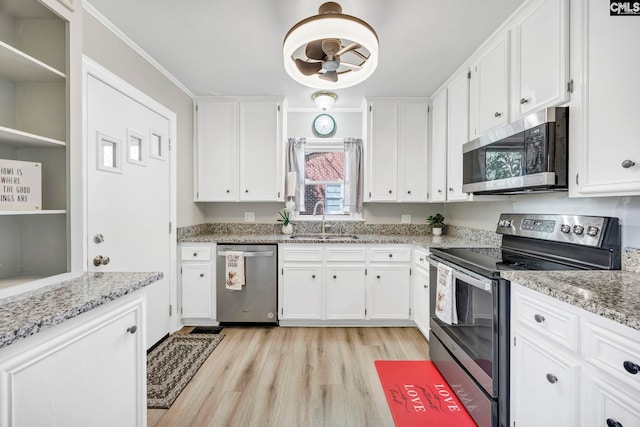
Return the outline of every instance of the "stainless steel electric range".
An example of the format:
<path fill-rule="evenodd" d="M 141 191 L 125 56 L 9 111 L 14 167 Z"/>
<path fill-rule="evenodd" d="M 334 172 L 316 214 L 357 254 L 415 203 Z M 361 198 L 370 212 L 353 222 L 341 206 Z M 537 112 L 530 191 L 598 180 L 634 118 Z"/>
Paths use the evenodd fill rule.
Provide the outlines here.
<path fill-rule="evenodd" d="M 509 422 L 509 347 L 510 283 L 500 276 L 503 270 L 561 270 L 620 269 L 620 232 L 618 218 L 567 215 L 524 214 L 501 214 L 495 231 L 503 235 L 501 248 L 432 248 L 430 258 L 430 314 L 430 357 L 479 426 L 507 427 Z M 452 310 L 456 316 L 443 321 L 435 312 L 438 288 L 438 268 L 439 264 L 451 268 L 452 286 Z"/>

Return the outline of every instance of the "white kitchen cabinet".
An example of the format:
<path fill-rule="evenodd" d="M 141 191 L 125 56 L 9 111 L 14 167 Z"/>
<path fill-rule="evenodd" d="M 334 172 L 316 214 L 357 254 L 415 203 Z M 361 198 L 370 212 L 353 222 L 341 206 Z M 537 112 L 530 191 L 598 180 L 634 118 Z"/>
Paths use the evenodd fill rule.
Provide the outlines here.
<path fill-rule="evenodd" d="M 375 202 L 423 202 L 427 200 L 428 169 L 425 165 L 428 159 L 428 104 L 425 98 L 382 98 L 370 100 L 368 112 L 369 135 L 368 140 L 368 162 L 366 186 L 366 201 Z"/>
<path fill-rule="evenodd" d="M 447 117 L 448 111 L 447 94 L 447 88 L 445 87 L 432 97 L 432 134 L 429 153 L 430 152 L 428 165 L 430 173 L 429 186 L 429 201 L 434 202 L 442 202 L 446 201 L 447 191 L 446 182 L 447 176 L 447 144 L 448 122 Z"/>
<path fill-rule="evenodd" d="M 469 131 L 470 95 L 470 79 L 466 69 L 462 69 L 450 82 L 447 87 L 448 93 L 447 120 L 447 171 L 446 175 L 447 179 L 447 201 L 469 201 L 473 199 L 473 195 L 462 191 L 463 179 L 463 146 L 468 140 Z"/>
<path fill-rule="evenodd" d="M 179 247 L 180 259 L 180 279 L 181 313 L 183 323 L 190 326 L 215 324 L 216 314 L 215 264 L 215 243 L 181 243 Z"/>
<path fill-rule="evenodd" d="M 40 163 L 41 180 L 26 192 L 24 178 L 20 175 L 19 166 L 13 168 L 3 165 L 2 201 L 14 200 L 14 206 L 0 208 L 0 233 L 2 237 L 2 268 L 0 272 L 0 288 L 12 286 L 74 270 L 80 270 L 81 250 L 71 253 L 71 244 L 80 243 L 80 222 L 69 223 L 68 215 L 71 205 L 80 206 L 75 198 L 81 196 L 79 170 L 80 159 L 75 151 L 82 143 L 81 92 L 81 28 L 78 13 L 70 10 L 53 0 L 22 0 L 0 5 L 0 107 L 0 159 Z M 31 200 L 41 184 L 42 200 Z M 16 201 L 25 195 L 29 206 L 24 208 Z"/>
<path fill-rule="evenodd" d="M 513 51 L 512 74 L 513 79 L 512 92 L 513 120 L 540 109 L 559 105 L 569 100 L 569 93 L 567 89 L 569 78 L 569 0 L 538 0 L 532 2 L 516 20 L 512 28 Z"/>
<path fill-rule="evenodd" d="M 639 87 L 637 72 L 640 66 L 640 58 L 626 42 L 640 39 L 640 26 L 633 16 L 610 16 L 608 3 L 590 0 L 571 3 L 571 71 L 574 87 L 570 108 L 570 172 L 570 196 L 617 196 L 640 195 L 640 139 L 638 135 L 637 122 L 640 116 Z"/>
<path fill-rule="evenodd" d="M 470 123 L 469 139 L 474 139 L 490 130 L 509 122 L 509 41 L 509 32 L 504 32 L 494 37 L 478 54 L 471 67 Z"/>
<path fill-rule="evenodd" d="M 377 246 L 368 248 L 368 269 L 367 280 L 368 300 L 367 319 L 409 319 L 411 314 L 410 303 L 411 286 L 410 275 L 411 249 L 403 246 Z"/>
<path fill-rule="evenodd" d="M 365 267 L 361 262 L 360 265 L 344 265 L 328 264 L 326 270 L 326 319 L 364 319 L 365 315 Z"/>
<path fill-rule="evenodd" d="M 144 311 L 144 298 L 137 295 L 131 295 L 97 308 L 11 345 L 0 352 L 0 403 L 3 410 L 0 416 L 0 426 L 67 426 L 71 427 L 98 426 L 146 426 L 146 365 Z"/>
<path fill-rule="evenodd" d="M 316 245 L 290 244 L 292 245 L 279 245 L 280 280 L 278 284 L 279 298 L 279 320 L 320 320 L 323 316 L 323 247 Z"/>
<path fill-rule="evenodd" d="M 560 425 L 575 426 L 625 426 L 638 425 L 640 415 L 640 332 L 608 319 L 523 287 L 511 282 L 511 333 L 512 337 L 511 360 L 511 422 L 518 426 Z"/>
<path fill-rule="evenodd" d="M 200 98 L 196 104 L 196 187 L 195 201 L 284 201 L 284 165 L 282 129 L 283 117 L 281 98 Z"/>
<path fill-rule="evenodd" d="M 428 251 L 416 248 L 413 255 L 412 280 L 412 309 L 414 322 L 425 338 L 429 339 L 430 304 L 429 281 L 430 276 L 428 259 Z"/>

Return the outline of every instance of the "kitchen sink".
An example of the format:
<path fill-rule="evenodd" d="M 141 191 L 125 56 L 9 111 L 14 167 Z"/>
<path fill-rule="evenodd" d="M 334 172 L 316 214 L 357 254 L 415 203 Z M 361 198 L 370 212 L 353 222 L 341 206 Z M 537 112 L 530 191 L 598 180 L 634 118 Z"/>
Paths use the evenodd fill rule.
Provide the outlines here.
<path fill-rule="evenodd" d="M 359 239 L 358 235 L 344 234 L 334 234 L 311 233 L 307 234 L 294 234 L 290 236 L 290 239 L 297 240 L 320 240 L 343 241 L 350 241 Z"/>

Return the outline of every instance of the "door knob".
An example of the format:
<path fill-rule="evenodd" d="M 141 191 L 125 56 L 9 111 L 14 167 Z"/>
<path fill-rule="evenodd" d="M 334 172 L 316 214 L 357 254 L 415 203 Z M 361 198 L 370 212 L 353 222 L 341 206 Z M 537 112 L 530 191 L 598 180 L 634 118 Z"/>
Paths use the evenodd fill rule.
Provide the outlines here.
<path fill-rule="evenodd" d="M 104 240 L 104 238 L 102 234 L 98 233 L 96 233 L 93 239 L 96 244 L 99 244 L 103 242 Z"/>
<path fill-rule="evenodd" d="M 93 258 L 93 262 L 94 266 L 107 265 L 110 263 L 110 258 L 106 256 L 98 255 Z"/>

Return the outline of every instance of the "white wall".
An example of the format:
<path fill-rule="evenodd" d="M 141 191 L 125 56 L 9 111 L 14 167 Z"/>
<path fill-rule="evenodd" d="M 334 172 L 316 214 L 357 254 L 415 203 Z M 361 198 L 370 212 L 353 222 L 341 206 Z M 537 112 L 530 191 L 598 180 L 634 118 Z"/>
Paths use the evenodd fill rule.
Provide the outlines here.
<path fill-rule="evenodd" d="M 508 196 L 504 201 L 451 203 L 445 205 L 445 216 L 450 224 L 494 231 L 496 227 L 496 222 L 500 213 L 548 213 L 605 216 L 619 217 L 622 228 L 622 247 L 640 248 L 640 197 L 630 197 L 568 198 L 567 193 L 561 192 L 559 193 L 549 193 Z"/>
<path fill-rule="evenodd" d="M 177 152 L 177 227 L 184 226 L 205 222 L 205 208 L 193 203 L 193 99 L 126 44 L 92 15 L 85 10 L 83 14 L 83 52 L 89 57 L 177 114 L 177 140 L 173 144 Z"/>

